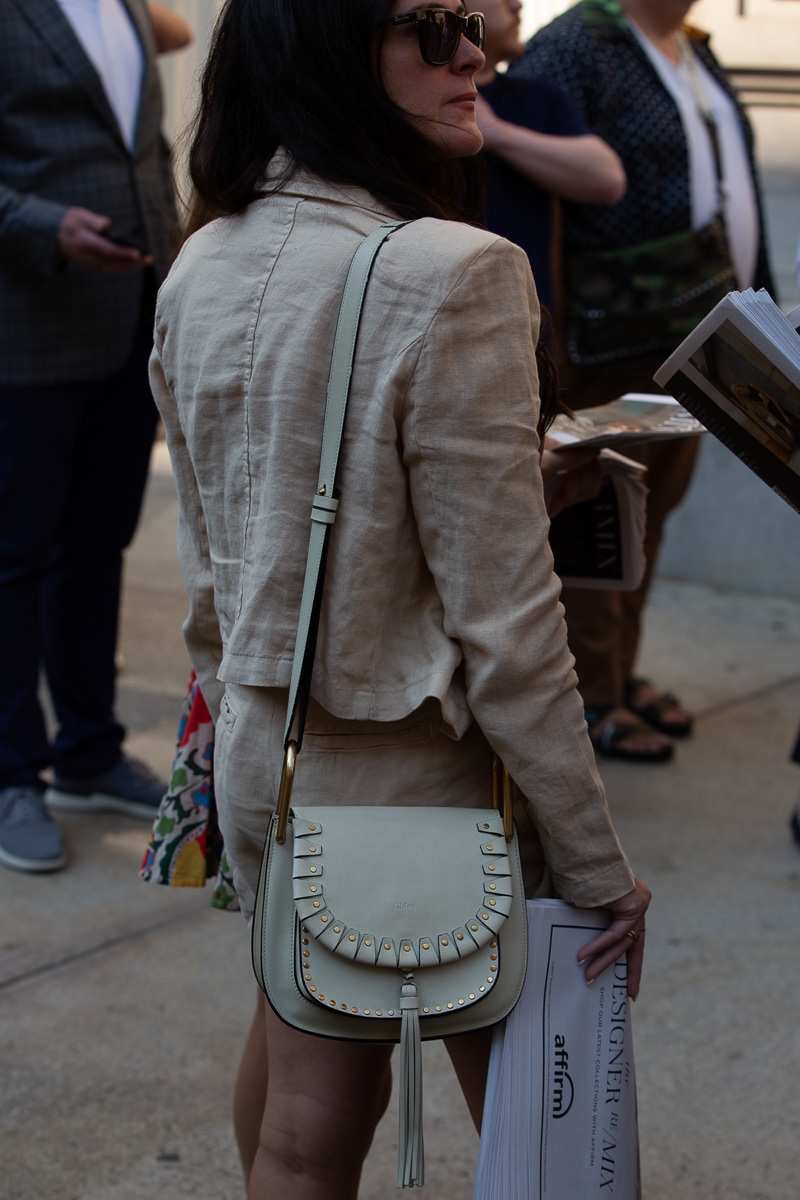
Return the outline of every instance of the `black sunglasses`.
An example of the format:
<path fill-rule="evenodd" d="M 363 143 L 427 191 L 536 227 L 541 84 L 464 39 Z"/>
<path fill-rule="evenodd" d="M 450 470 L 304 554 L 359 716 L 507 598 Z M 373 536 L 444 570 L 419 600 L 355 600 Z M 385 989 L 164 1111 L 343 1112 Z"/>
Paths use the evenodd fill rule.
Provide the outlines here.
<path fill-rule="evenodd" d="M 465 16 L 448 9 L 429 8 L 416 10 L 387 19 L 385 23 L 395 25 L 416 22 L 421 56 L 426 64 L 437 66 L 446 65 L 455 57 L 462 36 L 479 49 L 483 51 L 485 36 L 485 23 L 483 13 L 472 13 Z"/>

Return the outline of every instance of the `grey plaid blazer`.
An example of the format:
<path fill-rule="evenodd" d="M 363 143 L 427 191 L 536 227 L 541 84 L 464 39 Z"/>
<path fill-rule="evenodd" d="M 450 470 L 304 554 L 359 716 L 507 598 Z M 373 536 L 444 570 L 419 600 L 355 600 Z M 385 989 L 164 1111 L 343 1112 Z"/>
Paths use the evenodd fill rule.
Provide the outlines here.
<path fill-rule="evenodd" d="M 65 209 L 77 205 L 110 217 L 117 231 L 141 241 L 153 256 L 157 282 L 165 276 L 176 246 L 177 228 L 168 148 L 161 131 L 162 105 L 152 28 L 144 0 L 124 0 L 143 45 L 145 66 L 133 153 L 127 149 L 99 78 L 56 0 L 2 0 L 0 7 L 0 385 L 64 383 L 106 377 L 125 363 L 136 330 L 145 280 L 143 271 L 110 274 L 58 263 L 56 234 Z"/>

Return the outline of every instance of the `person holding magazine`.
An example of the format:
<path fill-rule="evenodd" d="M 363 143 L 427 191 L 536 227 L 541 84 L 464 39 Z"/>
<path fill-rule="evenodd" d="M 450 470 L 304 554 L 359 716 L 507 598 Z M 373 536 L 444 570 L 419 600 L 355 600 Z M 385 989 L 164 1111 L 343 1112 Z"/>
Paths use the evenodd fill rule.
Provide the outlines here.
<path fill-rule="evenodd" d="M 284 724 L 335 327 L 349 264 L 368 234 L 400 218 L 374 262 L 363 305 L 337 482 L 341 505 L 330 543 L 298 788 L 305 803 L 329 804 L 332 824 L 339 804 L 485 807 L 495 752 L 512 774 L 527 893 L 557 894 L 571 903 L 608 910 L 610 925 L 580 949 L 574 975 L 579 988 L 628 951 L 630 994 L 639 991 L 648 888 L 636 880 L 616 839 L 586 733 L 550 556 L 539 458 L 538 307 L 528 260 L 520 248 L 465 221 L 476 212 L 475 74 L 482 66 L 483 21 L 453 0 L 418 10 L 404 0 L 228 0 L 214 34 L 190 159 L 192 181 L 212 219 L 187 240 L 159 297 L 151 379 L 174 465 L 179 504 L 179 555 L 190 602 L 185 639 L 216 729 L 214 779 L 221 829 L 243 915 L 252 917 L 262 848 L 284 758 Z M 280 1194 L 298 1200 L 349 1200 L 357 1195 L 361 1166 L 390 1093 L 391 1045 L 311 1037 L 281 1022 L 261 996 L 237 1091 L 237 1122 L 252 1200 Z M 479 1122 L 491 1032 L 488 1026 L 446 1043 L 470 1108 Z M 267 1085 L 246 1089 L 249 1063 L 267 1063 Z"/>
<path fill-rule="evenodd" d="M 563 204 L 562 372 L 567 403 L 576 409 L 602 404 L 626 392 L 654 392 L 653 372 L 727 288 L 771 285 L 751 129 L 745 113 L 703 32 L 685 25 L 693 0 L 581 0 L 530 38 L 523 58 L 509 65 L 509 77 L 545 76 L 569 93 L 592 131 L 607 141 L 621 157 L 628 183 L 626 194 L 617 205 Z M 635 675 L 642 617 L 665 522 L 688 488 L 697 451 L 697 439 L 646 444 L 629 452 L 648 466 L 646 569 L 642 584 L 634 592 L 563 590 L 569 633 L 593 744 L 598 753 L 640 763 L 667 761 L 673 753 L 673 739 L 691 732 L 692 719 L 675 697 Z M 637 291 L 638 279 L 646 280 L 646 291 Z"/>

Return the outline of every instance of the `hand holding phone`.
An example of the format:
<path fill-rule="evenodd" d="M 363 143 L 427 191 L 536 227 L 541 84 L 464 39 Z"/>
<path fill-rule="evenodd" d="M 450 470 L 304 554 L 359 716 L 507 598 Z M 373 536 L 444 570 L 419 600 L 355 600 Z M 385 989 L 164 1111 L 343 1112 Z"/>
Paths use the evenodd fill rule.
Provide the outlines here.
<path fill-rule="evenodd" d="M 140 269 L 153 263 L 152 256 L 141 246 L 136 245 L 133 239 L 116 232 L 107 217 L 79 207 L 71 207 L 66 210 L 60 223 L 57 238 L 59 254 L 62 260 L 82 267 L 110 272 Z"/>
<path fill-rule="evenodd" d="M 112 228 L 101 235 L 114 244 L 121 247 L 137 250 L 141 254 L 147 254 L 143 245 L 125 235 L 118 233 Z"/>

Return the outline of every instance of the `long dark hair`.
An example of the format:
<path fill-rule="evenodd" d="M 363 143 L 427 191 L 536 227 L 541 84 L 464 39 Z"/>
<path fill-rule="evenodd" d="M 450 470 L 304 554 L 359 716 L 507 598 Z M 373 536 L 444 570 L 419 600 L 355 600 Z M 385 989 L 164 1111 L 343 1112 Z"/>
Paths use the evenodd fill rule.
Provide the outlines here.
<path fill-rule="evenodd" d="M 539 336 L 535 351 L 538 373 L 540 408 L 537 430 L 542 443 L 548 429 L 558 415 L 573 416 L 572 410 L 566 405 L 560 384 L 557 365 L 550 348 L 554 343 L 555 336 L 551 314 L 545 305 L 541 304 Z"/>
<path fill-rule="evenodd" d="M 296 164 L 327 180 L 363 187 L 403 217 L 433 216 L 472 220 L 480 205 L 483 166 L 475 160 L 444 160 L 437 158 L 431 144 L 387 96 L 378 75 L 378 51 L 393 0 L 227 0 L 216 25 L 201 84 L 201 101 L 190 150 L 189 171 L 198 198 L 207 215 L 239 212 L 258 195 L 266 166 L 280 145 L 287 148 Z"/>

